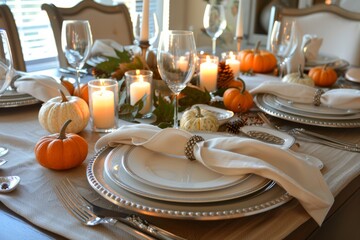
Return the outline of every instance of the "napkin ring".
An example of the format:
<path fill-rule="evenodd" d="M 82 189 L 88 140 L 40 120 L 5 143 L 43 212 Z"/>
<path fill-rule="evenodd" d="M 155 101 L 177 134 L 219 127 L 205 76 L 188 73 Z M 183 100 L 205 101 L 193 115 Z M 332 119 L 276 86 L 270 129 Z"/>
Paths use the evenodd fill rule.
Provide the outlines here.
<path fill-rule="evenodd" d="M 324 92 L 322 89 L 317 89 L 315 93 L 314 100 L 313 99 L 313 104 L 316 106 L 320 106 L 321 102 L 320 100 L 321 96 Z"/>
<path fill-rule="evenodd" d="M 186 144 L 184 152 L 186 157 L 190 160 L 192 161 L 196 160 L 196 159 L 193 152 L 194 146 L 199 142 L 204 141 L 204 138 L 200 136 L 196 135 L 190 137 Z"/>

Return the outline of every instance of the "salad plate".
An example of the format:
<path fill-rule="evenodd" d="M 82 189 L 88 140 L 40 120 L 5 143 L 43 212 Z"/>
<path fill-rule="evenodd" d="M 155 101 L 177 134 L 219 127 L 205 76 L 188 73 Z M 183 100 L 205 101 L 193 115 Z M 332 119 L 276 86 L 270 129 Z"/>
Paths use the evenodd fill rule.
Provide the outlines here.
<path fill-rule="evenodd" d="M 248 176 L 226 176 L 210 170 L 198 161 L 189 161 L 184 157 L 178 157 L 154 152 L 142 147 L 131 147 L 121 159 L 122 166 L 127 173 L 134 178 L 139 181 L 152 186 L 165 189 L 180 191 L 207 191 L 225 188 L 236 184 L 245 179 Z M 117 165 L 120 164 L 116 160 L 112 163 Z"/>

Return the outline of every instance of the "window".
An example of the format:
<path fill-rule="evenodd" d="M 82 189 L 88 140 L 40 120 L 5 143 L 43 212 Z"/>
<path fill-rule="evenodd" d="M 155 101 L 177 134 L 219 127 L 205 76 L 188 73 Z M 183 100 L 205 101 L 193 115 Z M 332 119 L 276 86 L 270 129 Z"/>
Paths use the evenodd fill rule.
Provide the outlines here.
<path fill-rule="evenodd" d="M 81 1 L 79 0 L 54 0 L 50 1 L 30 0 L 0 0 L 0 3 L 7 4 L 10 8 L 14 16 L 18 29 L 24 57 L 28 71 L 34 71 L 57 66 L 57 52 L 51 27 L 46 12 L 41 10 L 41 5 L 44 3 L 52 3 L 60 7 L 72 7 Z M 136 12 L 141 12 L 143 0 L 98 0 L 98 2 L 105 4 L 112 4 L 125 3 L 128 7 L 131 15 L 134 16 Z M 150 14 L 156 12 L 158 18 L 163 15 L 162 13 L 162 9 L 163 0 L 150 0 Z M 160 29 L 162 29 L 162 19 L 159 19 L 160 25 Z M 153 27 L 152 22 L 150 22 L 150 31 Z"/>

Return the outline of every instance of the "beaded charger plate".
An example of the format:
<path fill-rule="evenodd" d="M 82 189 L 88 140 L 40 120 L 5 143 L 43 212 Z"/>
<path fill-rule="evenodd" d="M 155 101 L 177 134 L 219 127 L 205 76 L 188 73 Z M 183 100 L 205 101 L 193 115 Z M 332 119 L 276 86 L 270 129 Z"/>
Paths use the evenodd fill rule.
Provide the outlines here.
<path fill-rule="evenodd" d="M 4 108 L 17 107 L 23 106 L 36 104 L 42 102 L 28 94 L 20 93 L 17 92 L 13 90 L 8 90 L 10 91 L 6 91 L 1 97 L 0 95 L 0 108 Z"/>
<path fill-rule="evenodd" d="M 244 197 L 228 200 L 215 202 L 189 203 L 176 202 L 159 200 L 138 195 L 124 189 L 118 186 L 108 178 L 104 170 L 105 162 L 106 158 L 114 148 L 106 146 L 96 153 L 87 166 L 87 179 L 92 188 L 101 196 L 112 203 L 129 210 L 143 214 L 160 217 L 176 219 L 201 220 L 216 220 L 243 217 L 257 214 L 265 212 L 280 206 L 293 199 L 287 192 L 272 181 L 271 181 L 262 189 Z"/>
<path fill-rule="evenodd" d="M 275 107 L 267 102 L 265 98 L 266 94 L 258 94 L 254 97 L 254 101 L 258 108 L 259 108 L 266 113 L 272 116 L 298 123 L 310 125 L 315 126 L 327 127 L 338 128 L 355 128 L 360 127 L 360 118 L 352 119 L 346 119 L 344 116 L 344 119 L 321 119 L 314 116 L 313 117 L 297 115 L 287 112 L 276 109 Z"/>

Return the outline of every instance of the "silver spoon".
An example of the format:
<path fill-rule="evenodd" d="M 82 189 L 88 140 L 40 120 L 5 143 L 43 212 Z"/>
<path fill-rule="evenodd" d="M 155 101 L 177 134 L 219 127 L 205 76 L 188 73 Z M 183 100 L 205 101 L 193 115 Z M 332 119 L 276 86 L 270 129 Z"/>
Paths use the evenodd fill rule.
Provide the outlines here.
<path fill-rule="evenodd" d="M 8 148 L 4 147 L 0 147 L 0 157 L 1 157 L 8 153 Z"/>
<path fill-rule="evenodd" d="M 0 166 L 4 165 L 7 161 L 3 159 L 0 159 Z"/>
<path fill-rule="evenodd" d="M 2 176 L 4 177 L 0 177 L 0 193 L 7 193 L 12 191 L 16 188 L 20 181 L 20 177 L 18 176 Z"/>

